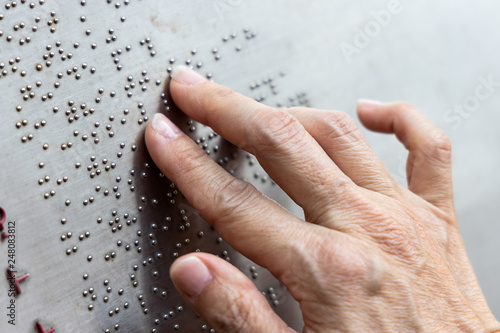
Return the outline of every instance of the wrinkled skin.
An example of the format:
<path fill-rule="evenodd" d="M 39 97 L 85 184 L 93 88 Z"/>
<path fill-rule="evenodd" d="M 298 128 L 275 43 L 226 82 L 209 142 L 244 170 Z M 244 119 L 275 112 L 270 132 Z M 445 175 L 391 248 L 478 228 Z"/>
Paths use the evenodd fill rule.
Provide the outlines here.
<path fill-rule="evenodd" d="M 193 119 L 209 126 L 229 141 L 255 155 L 266 171 L 296 203 L 304 209 L 305 220 L 298 219 L 247 183 L 234 178 L 215 163 L 192 141 L 162 115 L 157 115 L 146 130 L 146 141 L 150 154 L 160 169 L 174 182 L 203 218 L 209 222 L 232 247 L 267 269 L 285 285 L 300 304 L 305 324 L 304 332 L 500 332 L 500 326 L 489 309 L 470 264 L 459 231 L 453 203 L 450 141 L 421 113 L 406 103 L 381 104 L 373 101 L 359 101 L 358 112 L 361 121 L 368 129 L 385 133 L 394 133 L 409 151 L 407 167 L 408 189 L 397 183 L 372 150 L 352 119 L 342 112 L 302 108 L 278 109 L 262 105 L 227 88 L 208 81 L 185 68 L 176 68 L 170 86 L 171 94 L 177 106 Z M 178 290 L 194 309 L 218 332 L 287 332 L 292 331 L 272 310 L 264 297 L 246 276 L 226 261 L 209 254 L 195 253 L 178 258 L 171 268 L 171 276 Z"/>

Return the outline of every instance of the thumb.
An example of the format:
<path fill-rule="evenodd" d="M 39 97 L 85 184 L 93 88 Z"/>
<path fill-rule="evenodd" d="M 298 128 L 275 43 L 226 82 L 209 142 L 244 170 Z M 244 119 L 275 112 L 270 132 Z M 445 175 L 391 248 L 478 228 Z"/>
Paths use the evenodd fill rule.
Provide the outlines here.
<path fill-rule="evenodd" d="M 176 260 L 170 268 L 170 275 L 176 287 L 182 296 L 205 321 L 219 333 L 231 332 L 294 332 L 276 315 L 263 295 L 247 277 L 235 267 L 224 260 L 209 254 L 199 253 L 186 255 Z"/>

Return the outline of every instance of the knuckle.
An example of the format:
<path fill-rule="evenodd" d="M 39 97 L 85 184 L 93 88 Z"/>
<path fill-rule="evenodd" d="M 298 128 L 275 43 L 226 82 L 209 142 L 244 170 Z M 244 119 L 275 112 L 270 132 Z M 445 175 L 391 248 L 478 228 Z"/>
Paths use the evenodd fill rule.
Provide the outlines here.
<path fill-rule="evenodd" d="M 211 201 L 216 209 L 211 209 L 213 212 L 212 216 L 208 216 L 216 230 L 220 224 L 229 221 L 233 221 L 238 214 L 246 212 L 254 202 L 257 190 L 249 183 L 229 176 L 226 180 L 215 179 L 213 182 L 215 184 L 212 186 L 213 192 Z"/>
<path fill-rule="evenodd" d="M 440 131 L 439 130 L 433 138 L 434 145 L 437 150 L 439 151 L 446 152 L 446 153 L 451 152 L 452 148 L 451 142 L 449 138 L 445 134 Z"/>
<path fill-rule="evenodd" d="M 322 184 L 317 184 L 317 191 L 331 197 L 341 198 L 341 205 L 346 205 L 355 206 L 359 201 L 363 201 L 364 199 L 363 195 L 358 191 L 357 187 L 350 178 L 344 175 L 340 176 L 330 173 L 323 175 L 324 183 Z M 340 208 L 334 203 L 328 203 L 325 207 L 323 202 L 317 202 L 318 206 L 312 205 L 317 213 L 316 221 L 321 220 L 321 215 L 324 214 L 329 215 L 332 208 Z"/>
<path fill-rule="evenodd" d="M 345 140 L 350 142 L 355 141 L 362 139 L 362 136 L 355 122 L 350 116 L 343 112 L 336 111 L 329 113 L 323 120 L 325 135 L 332 141 Z"/>
<path fill-rule="evenodd" d="M 206 159 L 206 153 L 201 149 L 197 146 L 190 145 L 176 150 L 175 153 L 176 168 L 180 170 L 184 174 L 186 179 L 190 179 L 194 178 L 194 181 L 198 180 L 200 177 L 198 170 L 203 168 L 206 164 L 204 160 Z"/>
<path fill-rule="evenodd" d="M 323 298 L 325 293 L 331 292 L 335 293 L 339 291 L 337 287 L 364 283 L 365 277 L 368 267 L 368 259 L 366 253 L 358 247 L 358 243 L 350 241 L 338 239 L 334 243 L 330 237 L 325 237 L 325 233 L 314 237 L 305 237 L 310 242 L 314 242 L 315 246 L 311 247 L 302 248 L 293 255 L 297 258 L 293 268 L 283 278 L 289 288 L 299 295 L 302 300 L 310 298 Z"/>
<path fill-rule="evenodd" d="M 350 249 L 350 251 L 339 251 L 332 246 L 331 240 L 326 240 L 321 243 L 320 251 L 315 252 L 315 257 L 319 266 L 324 267 L 332 266 L 332 258 L 336 255 L 338 260 L 334 263 L 339 270 L 339 278 L 346 282 L 350 281 L 354 278 L 356 279 L 363 276 L 367 268 L 366 258 L 359 255 L 359 251 L 355 248 Z"/>
<path fill-rule="evenodd" d="M 362 224 L 363 232 L 373 241 L 386 253 L 393 255 L 397 258 L 406 262 L 414 262 L 422 258 L 422 252 L 418 233 L 415 229 L 415 222 L 411 220 L 402 223 L 401 219 L 394 218 L 379 208 L 375 207 L 373 209 L 365 210 L 369 222 Z"/>
<path fill-rule="evenodd" d="M 416 248 L 413 243 L 410 236 L 405 229 L 394 225 L 393 223 L 389 224 L 382 223 L 381 225 L 376 226 L 372 226 L 372 230 L 370 234 L 373 239 L 377 242 L 384 251 L 395 255 L 401 258 L 415 258 Z"/>
<path fill-rule="evenodd" d="M 307 209 L 305 211 L 306 218 L 308 222 L 317 223 L 321 223 L 328 220 L 329 225 L 334 229 L 343 232 L 347 232 L 349 223 L 342 223 L 335 218 L 335 213 L 332 213 L 333 211 L 342 210 L 345 206 L 354 207 L 358 205 L 365 200 L 364 196 L 358 190 L 357 186 L 346 176 L 341 176 L 339 177 L 332 174 L 324 174 L 324 184 L 316 184 L 316 191 L 323 194 L 328 197 L 334 197 L 338 198 L 339 202 L 327 202 L 317 201 L 311 202 Z M 330 222 L 335 220 L 335 223 Z"/>
<path fill-rule="evenodd" d="M 444 133 L 437 129 L 435 132 L 427 142 L 421 149 L 423 154 L 427 157 L 432 158 L 436 158 L 446 162 L 451 162 L 452 145 L 450 140 Z"/>
<path fill-rule="evenodd" d="M 443 219 L 439 221 L 432 223 L 433 228 L 432 233 L 433 238 L 432 238 L 439 248 L 449 251 L 451 249 L 452 243 L 450 237 L 458 231 L 458 225 L 454 225 L 450 223 L 452 219 Z"/>
<path fill-rule="evenodd" d="M 345 198 L 354 198 L 358 199 L 362 198 L 361 193 L 355 190 L 356 188 L 352 185 L 354 185 L 351 179 L 346 176 L 338 176 L 331 174 L 327 176 L 327 186 L 333 189 L 336 194 Z"/>
<path fill-rule="evenodd" d="M 289 113 L 283 110 L 275 109 L 271 111 L 267 108 L 258 112 L 255 124 L 251 130 L 254 138 L 254 144 L 257 149 L 269 149 L 273 150 L 284 144 L 297 144 L 304 138 L 306 131 L 298 120 Z"/>

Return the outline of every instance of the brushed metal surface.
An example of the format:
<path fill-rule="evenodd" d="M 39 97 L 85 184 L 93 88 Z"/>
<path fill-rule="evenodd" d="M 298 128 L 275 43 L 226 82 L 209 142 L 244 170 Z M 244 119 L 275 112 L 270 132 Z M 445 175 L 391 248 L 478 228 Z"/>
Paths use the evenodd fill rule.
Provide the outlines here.
<path fill-rule="evenodd" d="M 293 204 L 269 178 L 252 156 L 228 144 L 209 128 L 190 121 L 172 106 L 166 89 L 168 76 L 174 65 L 188 64 L 209 78 L 217 79 L 219 73 L 230 72 L 247 85 L 246 92 L 260 101 L 275 104 L 309 104 L 299 82 L 280 90 L 288 68 L 268 67 L 261 49 L 266 48 L 265 54 L 272 54 L 282 45 L 268 46 L 270 39 L 257 32 L 271 18 L 257 15 L 250 19 L 228 16 L 237 2 L 201 2 L 147 1 L 68 1 L 10 2 L 1 9 L 0 61 L 5 72 L 0 77 L 2 120 L 1 203 L 8 221 L 15 221 L 16 248 L 15 269 L 17 277 L 26 272 L 31 276 L 19 284 L 23 293 L 16 296 L 16 326 L 8 325 L 2 312 L 1 332 L 36 332 L 37 321 L 46 330 L 53 328 L 58 332 L 184 332 L 209 331 L 200 318 L 180 299 L 168 276 L 169 266 L 176 257 L 191 251 L 211 252 L 229 260 L 251 278 L 276 310 L 292 327 L 301 328 L 301 317 L 297 305 L 282 285 L 268 272 L 235 252 L 197 214 L 173 184 L 161 174 L 148 156 L 143 137 L 146 124 L 157 111 L 167 114 L 229 172 L 251 182 L 263 192 L 293 210 Z M 258 62 L 261 70 L 241 77 L 239 68 Z M 7 280 L 2 278 L 1 305 L 9 303 Z M 7 239 L 2 242 L 2 271 L 7 269 Z"/>

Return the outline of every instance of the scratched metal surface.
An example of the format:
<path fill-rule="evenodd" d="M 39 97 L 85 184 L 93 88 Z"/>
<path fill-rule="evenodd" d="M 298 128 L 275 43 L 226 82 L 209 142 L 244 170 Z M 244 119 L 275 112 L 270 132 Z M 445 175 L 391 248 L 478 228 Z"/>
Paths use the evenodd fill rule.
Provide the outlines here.
<path fill-rule="evenodd" d="M 457 204 L 466 243 L 481 283 L 496 314 L 500 313 L 500 296 L 496 287 L 500 262 L 497 255 L 498 214 L 499 184 L 498 115 L 493 109 L 500 101 L 496 91 L 466 118 L 447 111 L 473 93 L 479 76 L 497 75 L 500 50 L 494 38 L 500 31 L 496 13 L 500 7 L 495 1 L 480 1 L 473 5 L 463 1 L 420 2 L 400 1 L 401 9 L 348 60 L 340 47 L 343 42 L 353 45 L 358 32 L 376 19 L 371 12 L 388 9 L 389 1 L 242 1 L 236 0 L 188 1 L 90 1 L 16 1 L 3 1 L 0 8 L 0 96 L 2 141 L 0 147 L 0 206 L 5 210 L 7 221 L 16 221 L 16 268 L 18 275 L 27 272 L 31 275 L 20 284 L 22 293 L 16 297 L 16 327 L 6 324 L 8 279 L 0 278 L 0 332 L 39 332 L 34 324 L 39 321 L 47 332 L 52 327 L 58 332 L 132 332 L 209 331 L 176 294 L 168 277 L 168 267 L 176 256 L 198 249 L 224 256 L 248 275 L 267 296 L 276 311 L 294 327 L 301 327 L 298 309 L 289 295 L 270 274 L 233 251 L 199 217 L 149 160 L 142 137 L 144 128 L 155 112 L 166 112 L 228 171 L 250 182 L 300 216 L 300 212 L 269 179 L 252 158 L 225 143 L 208 128 L 190 122 L 172 108 L 165 90 L 169 67 L 186 63 L 202 73 L 268 105 L 308 105 L 345 110 L 354 116 L 354 102 L 361 97 L 408 100 L 421 108 L 449 134 L 455 145 Z M 391 139 L 367 134 L 375 150 L 380 154 L 395 177 L 402 181 L 403 150 Z M 7 240 L 0 241 L 0 270 L 7 270 Z"/>

